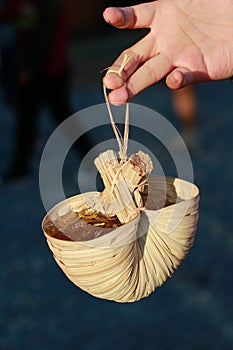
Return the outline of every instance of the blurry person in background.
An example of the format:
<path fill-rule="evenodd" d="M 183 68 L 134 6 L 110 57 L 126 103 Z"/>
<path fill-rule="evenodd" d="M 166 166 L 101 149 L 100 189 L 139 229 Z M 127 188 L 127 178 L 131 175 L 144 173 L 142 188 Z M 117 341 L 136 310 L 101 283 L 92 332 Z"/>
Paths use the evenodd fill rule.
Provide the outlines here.
<path fill-rule="evenodd" d="M 11 163 L 6 173 L 2 175 L 1 180 L 3 184 L 22 177 L 26 175 L 30 172 L 30 163 L 37 132 L 37 124 L 41 106 L 46 103 L 57 125 L 69 117 L 71 113 L 69 101 L 70 91 L 69 76 L 70 78 L 69 51 L 69 27 L 67 17 L 67 2 L 63 0 L 8 0 L 0 9 L 0 19 L 1 23 L 10 23 L 14 26 L 15 36 L 13 51 L 12 67 L 14 80 L 12 84 L 16 97 L 14 105 L 16 117 L 15 144 Z M 84 140 L 83 148 L 85 149 L 86 145 Z M 81 154 L 86 150 L 80 149 Z"/>
<path fill-rule="evenodd" d="M 193 86 L 188 86 L 178 90 L 172 90 L 171 93 L 172 105 L 175 112 L 181 124 L 180 132 L 183 139 L 187 147 L 192 154 L 193 155 L 197 154 L 200 150 L 201 143 L 200 136 L 198 130 L 198 102 L 195 90 Z"/>

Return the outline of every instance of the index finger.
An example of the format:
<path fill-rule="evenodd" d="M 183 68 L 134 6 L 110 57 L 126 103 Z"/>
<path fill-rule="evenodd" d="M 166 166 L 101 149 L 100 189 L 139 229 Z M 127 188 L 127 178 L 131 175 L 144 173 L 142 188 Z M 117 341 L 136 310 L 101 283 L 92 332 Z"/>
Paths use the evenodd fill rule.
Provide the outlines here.
<path fill-rule="evenodd" d="M 151 47 L 153 42 L 153 51 L 156 51 L 156 42 L 154 42 L 154 38 L 149 33 L 143 38 L 138 42 L 131 47 L 123 51 L 110 68 L 114 67 L 115 69 L 120 68 L 124 59 L 125 55 L 128 55 L 130 58 L 128 62 L 124 67 L 121 78 L 117 73 L 110 73 L 105 76 L 103 80 L 105 86 L 109 89 L 115 89 L 123 86 L 125 81 L 127 81 L 130 76 L 146 61 L 151 58 Z"/>
<path fill-rule="evenodd" d="M 103 80 L 104 85 L 109 89 L 115 89 L 120 87 L 124 85 L 125 82 L 132 73 L 134 72 L 138 65 L 138 58 L 135 56 L 136 55 L 128 50 L 125 51 L 121 53 L 121 54 L 114 63 L 108 70 Z M 122 67 L 125 55 L 129 57 L 129 61 Z"/>

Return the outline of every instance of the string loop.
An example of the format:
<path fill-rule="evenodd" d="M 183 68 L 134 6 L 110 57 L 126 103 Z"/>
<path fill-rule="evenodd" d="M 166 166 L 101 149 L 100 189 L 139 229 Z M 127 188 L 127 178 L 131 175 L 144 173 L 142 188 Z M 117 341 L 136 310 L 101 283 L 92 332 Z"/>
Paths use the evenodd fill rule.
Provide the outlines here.
<path fill-rule="evenodd" d="M 119 150 L 119 154 L 121 161 L 125 161 L 127 158 L 128 139 L 129 135 L 129 104 L 127 101 L 125 111 L 124 132 L 124 137 L 122 137 L 121 133 L 114 120 L 109 101 L 107 93 L 107 89 L 105 85 L 103 83 L 103 88 L 105 100 L 110 119 L 111 124 L 117 141 L 118 143 Z M 106 74 L 106 75 L 110 73 L 114 73 L 118 74 L 122 79 L 123 77 L 122 72 L 129 61 L 131 57 L 127 54 L 125 54 L 122 63 L 120 67 L 115 67 L 109 68 Z"/>

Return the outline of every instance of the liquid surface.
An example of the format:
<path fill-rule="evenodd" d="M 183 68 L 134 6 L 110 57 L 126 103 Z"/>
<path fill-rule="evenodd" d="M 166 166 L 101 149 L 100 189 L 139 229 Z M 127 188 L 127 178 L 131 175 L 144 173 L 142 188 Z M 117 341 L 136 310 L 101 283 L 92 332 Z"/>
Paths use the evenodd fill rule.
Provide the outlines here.
<path fill-rule="evenodd" d="M 84 212 L 77 213 L 73 211 L 70 211 L 64 215 L 51 218 L 48 215 L 46 218 L 43 227 L 44 231 L 50 236 L 58 239 L 72 241 L 86 241 L 94 239 L 104 235 L 111 231 L 115 228 L 121 225 L 117 217 L 108 218 L 101 214 L 91 214 L 85 215 Z"/>
<path fill-rule="evenodd" d="M 71 210 L 62 216 L 57 214 L 55 218 L 46 217 L 43 227 L 44 231 L 50 236 L 58 239 L 70 241 L 88 241 L 104 235 L 116 228 L 122 225 L 116 216 L 111 217 L 107 217 L 100 213 L 89 213 L 84 211 L 84 210 L 78 213 Z M 151 210 L 157 210 L 174 204 L 182 201 L 173 194 L 169 196 L 158 196 L 156 193 L 149 196 L 145 187 L 142 195 L 142 199 L 146 209 Z"/>

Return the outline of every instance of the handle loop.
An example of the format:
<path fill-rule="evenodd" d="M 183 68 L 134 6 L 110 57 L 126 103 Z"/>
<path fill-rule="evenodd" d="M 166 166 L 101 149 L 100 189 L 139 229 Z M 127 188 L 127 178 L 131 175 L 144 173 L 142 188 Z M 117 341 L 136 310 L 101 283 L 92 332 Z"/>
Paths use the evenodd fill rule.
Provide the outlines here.
<path fill-rule="evenodd" d="M 107 93 L 107 89 L 105 85 L 103 83 L 103 88 L 105 100 L 109 115 L 111 124 L 118 143 L 119 149 L 119 155 L 121 160 L 124 161 L 127 159 L 128 138 L 129 136 L 129 104 L 127 101 L 125 111 L 124 132 L 124 137 L 122 137 L 121 133 L 116 124 L 114 120 L 109 101 Z M 115 67 L 109 68 L 106 74 L 106 75 L 110 73 L 114 73 L 118 74 L 121 78 L 123 78 L 122 74 L 123 70 L 129 61 L 131 57 L 127 54 L 125 54 L 121 65 L 120 67 Z"/>

